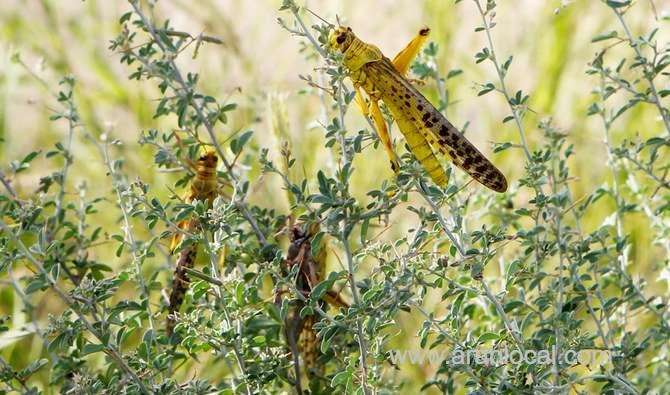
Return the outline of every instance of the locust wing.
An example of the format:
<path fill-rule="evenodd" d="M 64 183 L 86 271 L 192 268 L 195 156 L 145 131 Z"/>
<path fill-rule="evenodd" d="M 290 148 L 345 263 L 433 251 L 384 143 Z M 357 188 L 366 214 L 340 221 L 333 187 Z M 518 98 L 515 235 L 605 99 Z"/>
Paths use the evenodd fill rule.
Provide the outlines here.
<path fill-rule="evenodd" d="M 399 74 L 388 58 L 384 58 L 379 61 L 365 64 L 367 76 L 373 79 L 375 86 L 381 87 L 382 99 L 391 110 L 401 131 L 405 136 L 413 153 L 438 185 L 446 184 L 447 179 L 446 174 L 442 177 L 433 169 L 436 159 L 434 153 L 438 152 L 451 160 L 455 165 L 463 170 L 480 183 L 497 192 L 504 192 L 507 188 L 507 181 L 502 173 L 440 113 L 412 84 Z M 428 143 L 431 147 L 432 156 L 428 155 L 423 147 Z M 423 152 L 426 156 L 423 161 L 421 156 Z"/>
<path fill-rule="evenodd" d="M 427 172 L 435 184 L 441 187 L 445 187 L 448 183 L 449 178 L 442 165 L 436 156 L 430 143 L 430 137 L 423 128 L 418 128 L 416 124 L 404 113 L 399 105 L 394 101 L 388 101 L 387 105 L 404 136 L 410 150 L 417 160 Z"/>

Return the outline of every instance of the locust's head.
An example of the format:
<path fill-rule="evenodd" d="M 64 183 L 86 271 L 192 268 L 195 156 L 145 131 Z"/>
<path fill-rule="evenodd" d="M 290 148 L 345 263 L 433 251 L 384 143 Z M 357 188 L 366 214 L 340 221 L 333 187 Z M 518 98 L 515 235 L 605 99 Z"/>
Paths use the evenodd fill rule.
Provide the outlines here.
<path fill-rule="evenodd" d="M 198 171 L 216 170 L 218 158 L 214 150 L 209 150 L 203 154 L 197 161 L 197 165 L 196 167 Z"/>
<path fill-rule="evenodd" d="M 328 40 L 328 44 L 331 49 L 344 54 L 356 37 L 350 27 L 340 26 L 330 32 Z"/>

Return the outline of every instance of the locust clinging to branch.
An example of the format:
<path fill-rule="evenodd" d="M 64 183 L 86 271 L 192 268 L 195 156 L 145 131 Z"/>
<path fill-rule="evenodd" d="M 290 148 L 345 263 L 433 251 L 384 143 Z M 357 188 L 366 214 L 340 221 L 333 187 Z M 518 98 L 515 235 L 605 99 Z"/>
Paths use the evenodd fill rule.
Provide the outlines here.
<path fill-rule="evenodd" d="M 190 189 L 183 200 L 188 204 L 196 200 L 204 201 L 209 208 L 219 192 L 217 183 L 216 170 L 218 159 L 217 155 L 212 151 L 206 151 L 194 164 L 195 176 L 191 183 Z M 192 244 L 187 246 L 180 251 L 172 283 L 172 290 L 169 297 L 168 316 L 166 327 L 167 334 L 171 336 L 176 322 L 176 315 L 180 308 L 189 286 L 190 281 L 187 275 L 187 269 L 193 268 L 197 254 L 197 244 Z M 196 217 L 179 222 L 179 227 L 189 232 L 199 231 L 200 225 Z M 174 252 L 180 244 L 182 238 L 181 234 L 175 233 L 171 243 L 170 250 Z"/>
<path fill-rule="evenodd" d="M 282 268 L 283 274 L 288 275 L 297 267 L 294 285 L 296 292 L 300 293 L 302 297 L 295 300 L 291 303 L 292 307 L 287 314 L 284 325 L 285 336 L 294 362 L 296 386 L 298 393 L 302 393 L 302 385 L 301 381 L 305 380 L 309 384 L 316 385 L 319 379 L 323 379 L 325 368 L 324 362 L 319 360 L 321 353 L 321 342 L 314 327 L 320 318 L 315 312 L 304 314 L 303 309 L 308 305 L 307 298 L 314 297 L 313 292 L 316 286 L 322 283 L 325 279 L 327 253 L 325 247 L 315 251 L 312 244 L 314 238 L 320 228 L 319 223 L 293 223 L 293 217 L 287 227 L 290 243 Z M 321 297 L 317 304 L 322 309 L 326 309 L 330 305 L 336 307 L 350 307 L 341 297 L 339 293 L 329 289 Z M 277 305 L 281 306 L 284 295 L 290 290 L 283 287 L 278 289 L 275 298 Z"/>
<path fill-rule="evenodd" d="M 392 168 L 397 171 L 399 167 L 388 130 L 378 104 L 380 99 L 384 102 L 392 114 L 412 153 L 438 186 L 443 187 L 448 184 L 448 176 L 437 156 L 445 156 L 480 183 L 496 192 L 504 192 L 507 188 L 507 181 L 502 173 L 470 142 L 420 93 L 404 75 L 430 33 L 428 28 L 421 29 L 418 34 L 392 61 L 383 55 L 379 48 L 360 40 L 349 27 L 339 26 L 330 32 L 327 46 L 343 55 L 343 64 L 348 71 L 356 92 L 356 101 L 365 115 L 371 115 L 380 138 L 391 161 Z M 364 101 L 361 89 L 369 96 L 369 105 Z"/>

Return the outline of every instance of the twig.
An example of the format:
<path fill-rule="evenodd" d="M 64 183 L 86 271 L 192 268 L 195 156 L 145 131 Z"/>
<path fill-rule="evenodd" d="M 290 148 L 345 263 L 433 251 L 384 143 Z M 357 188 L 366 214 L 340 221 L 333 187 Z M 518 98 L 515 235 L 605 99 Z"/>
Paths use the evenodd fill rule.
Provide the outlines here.
<path fill-rule="evenodd" d="M 0 169 L 0 181 L 3 185 L 9 194 L 15 199 L 17 199 L 17 194 L 13 187 L 12 187 L 10 182 L 9 180 L 4 173 Z"/>
<path fill-rule="evenodd" d="M 506 87 L 504 75 L 496 57 L 491 32 L 491 28 L 486 19 L 486 13 L 482 8 L 479 0 L 473 0 L 479 10 L 488 41 L 488 45 L 490 52 L 490 58 L 494 65 L 501 85 L 501 92 L 505 97 L 506 101 L 509 106 L 519 133 L 524 152 L 528 161 L 530 162 L 532 158 L 527 143 L 525 130 L 519 114 L 516 109 L 512 104 L 511 99 Z"/>
<path fill-rule="evenodd" d="M 652 76 L 652 70 L 650 70 L 650 66 L 641 51 L 638 44 L 633 37 L 623 17 L 622 11 L 616 7 L 610 7 L 615 14 L 626 34 L 629 44 L 634 50 L 637 57 L 642 63 L 644 70 L 643 75 L 649 85 L 654 104 L 659 112 L 662 118 L 667 132 L 670 133 L 670 113 L 662 106 L 658 92 Z"/>
<path fill-rule="evenodd" d="M 151 393 L 136 373 L 124 360 L 114 345 L 108 342 L 105 336 L 101 335 L 86 318 L 73 299 L 57 285 L 50 272 L 46 270 L 41 262 L 35 258 L 29 250 L 17 236 L 11 230 L 4 221 L 0 219 L 0 228 L 11 238 L 21 251 L 26 259 L 40 271 L 58 297 L 66 303 L 78 317 L 80 321 L 94 337 L 96 337 L 101 344 L 105 346 L 105 353 L 111 357 L 117 365 L 132 381 L 136 383 L 142 393 L 147 394 Z"/>
<path fill-rule="evenodd" d="M 131 5 L 158 46 L 165 55 L 166 60 L 174 72 L 175 79 L 182 91 L 190 94 L 191 90 L 185 82 L 182 76 L 181 72 L 167 48 L 163 44 L 154 27 L 153 23 L 147 19 L 137 0 L 129 0 Z M 201 103 L 191 97 L 194 95 L 189 95 L 189 103 L 194 109 L 200 120 L 205 127 L 211 141 L 228 172 L 228 174 L 235 183 L 239 183 L 239 180 L 232 166 L 225 156 L 222 148 L 218 142 L 217 142 L 213 126 L 209 120 L 204 114 Z M 250 212 L 243 200 L 236 200 L 234 203 L 245 219 L 250 225 L 258 240 L 263 246 L 267 246 L 268 242 L 257 223 L 255 219 Z"/>

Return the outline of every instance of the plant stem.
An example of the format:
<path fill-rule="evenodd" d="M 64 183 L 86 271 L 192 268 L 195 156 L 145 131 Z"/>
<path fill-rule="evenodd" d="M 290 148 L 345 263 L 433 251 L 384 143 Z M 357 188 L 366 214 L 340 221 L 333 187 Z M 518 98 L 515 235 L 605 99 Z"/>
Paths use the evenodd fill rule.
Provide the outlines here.
<path fill-rule="evenodd" d="M 346 233 L 346 224 L 348 220 L 347 210 L 345 209 L 339 236 L 340 241 L 346 253 L 348 277 L 348 281 L 356 307 L 361 309 L 360 299 L 355 279 L 355 269 L 351 250 Z M 338 114 L 338 118 L 340 130 L 337 137 L 341 148 L 341 160 L 342 164 L 341 169 L 349 166 L 351 160 L 346 149 L 346 131 L 344 122 L 345 108 L 343 97 L 343 82 L 341 78 L 337 81 L 338 87 L 337 104 Z M 361 384 L 364 394 L 369 394 L 370 392 L 367 382 L 368 373 L 367 358 L 367 346 L 363 326 L 360 317 L 356 317 L 356 329 L 360 354 L 361 376 Z M 307 28 L 297 12 L 296 8 L 292 7 L 291 11 L 294 17 L 300 26 L 303 36 L 307 38 L 318 53 L 326 60 L 327 54 L 319 45 Z M 344 184 L 342 190 L 344 195 L 348 194 L 348 185 Z"/>
<path fill-rule="evenodd" d="M 240 181 L 235 173 L 233 167 L 224 154 L 222 147 L 217 141 L 212 123 L 209 120 L 204 114 L 201 104 L 193 98 L 192 91 L 185 82 L 180 71 L 175 62 L 171 52 L 165 47 L 157 33 L 153 24 L 145 15 L 140 6 L 138 0 L 128 0 L 135 11 L 135 12 L 141 19 L 148 32 L 164 54 L 167 61 L 174 73 L 175 80 L 179 85 L 180 89 L 189 97 L 189 104 L 192 106 L 206 130 L 214 147 L 225 166 L 229 176 L 237 185 Z M 259 242 L 263 246 L 267 246 L 268 242 L 257 223 L 244 202 L 244 198 L 233 202 L 245 219 L 250 225 Z"/>
<path fill-rule="evenodd" d="M 608 119 L 604 109 L 604 100 L 601 101 L 602 107 L 599 113 L 603 123 L 604 133 L 604 141 L 607 149 L 608 159 L 613 175 L 613 190 L 616 210 L 615 213 L 615 226 L 618 240 L 623 240 L 626 236 L 623 227 L 623 221 L 622 210 L 625 203 L 623 199 L 617 179 L 617 175 L 618 163 L 614 154 L 614 149 L 611 142 L 610 129 L 612 120 Z M 660 311 L 656 306 L 651 305 L 637 284 L 635 284 L 626 271 L 629 260 L 628 253 L 629 249 L 627 245 L 622 251 L 617 253 L 617 257 L 619 262 L 617 269 L 618 273 L 626 280 L 640 300 L 659 320 L 665 328 L 670 328 L 670 323 L 667 322 L 664 316 L 664 311 Z M 604 91 L 604 79 L 606 76 L 601 71 L 601 91 Z M 630 184 L 636 185 L 635 180 L 629 176 Z M 647 203 L 643 201 L 642 206 L 647 207 Z M 656 215 L 651 215 L 652 220 Z"/>
<path fill-rule="evenodd" d="M 126 244 L 128 244 L 131 251 L 133 263 L 135 267 L 137 281 L 139 283 L 142 296 L 146 301 L 146 306 L 149 325 L 150 329 L 154 331 L 153 315 L 150 304 L 150 293 L 142 272 L 142 260 L 138 255 L 137 244 L 132 231 L 128 212 L 125 205 L 125 200 L 121 191 L 120 181 L 122 176 L 118 174 L 111 161 L 107 147 L 107 144 L 100 144 L 94 141 L 102 156 L 109 173 L 113 180 L 113 188 L 116 194 L 119 207 L 122 213 L 124 234 L 126 238 Z M 127 186 L 122 187 L 126 188 Z"/>
<path fill-rule="evenodd" d="M 530 163 L 532 158 L 527 143 L 525 130 L 521 120 L 520 115 L 514 105 L 512 105 L 511 99 L 505 84 L 505 77 L 499 64 L 496 56 L 491 33 L 491 28 L 486 19 L 486 13 L 481 6 L 479 0 L 473 0 L 479 10 L 488 41 L 488 45 L 490 52 L 490 58 L 494 65 L 499 79 L 501 89 L 500 90 L 503 94 L 514 118 L 520 136 L 521 144 L 527 159 Z"/>
<path fill-rule="evenodd" d="M 126 363 L 119 352 L 114 345 L 107 340 L 103 335 L 99 333 L 87 319 L 74 300 L 56 284 L 56 282 L 51 275 L 44 267 L 42 263 L 38 260 L 34 256 L 18 237 L 15 235 L 4 221 L 0 219 L 0 227 L 15 243 L 26 259 L 30 261 L 32 265 L 38 269 L 48 282 L 50 287 L 63 302 L 76 314 L 80 321 L 87 329 L 101 344 L 105 346 L 105 353 L 111 357 L 119 368 L 137 385 L 142 393 L 147 394 L 151 393 L 139 377 L 135 371 L 130 368 Z"/>
<path fill-rule="evenodd" d="M 629 44 L 635 52 L 638 58 L 642 63 L 644 70 L 643 74 L 649 85 L 654 104 L 659 112 L 661 116 L 667 132 L 670 133 L 670 113 L 662 106 L 659 94 L 652 76 L 653 70 L 650 70 L 650 66 L 641 51 L 638 44 L 633 37 L 623 17 L 623 14 L 618 7 L 610 7 L 615 14 L 626 34 Z"/>
<path fill-rule="evenodd" d="M 442 228 L 445 233 L 451 241 L 453 246 L 457 249 L 459 253 L 462 257 L 466 257 L 466 251 L 454 234 L 449 228 L 444 218 L 441 214 L 438 206 L 433 201 L 425 189 L 424 185 L 420 181 L 417 190 L 430 206 L 432 210 L 437 217 L 438 221 Z"/>
<path fill-rule="evenodd" d="M 361 382 L 363 390 L 366 395 L 370 393 L 367 383 L 368 370 L 367 363 L 367 346 L 362 324 L 360 317 L 356 317 L 357 333 L 360 354 L 361 374 Z M 348 277 L 348 281 L 352 292 L 352 296 L 357 309 L 362 308 L 354 276 L 354 268 L 353 259 L 348 241 L 343 229 L 341 236 L 341 239 L 344 247 L 347 263 Z"/>

